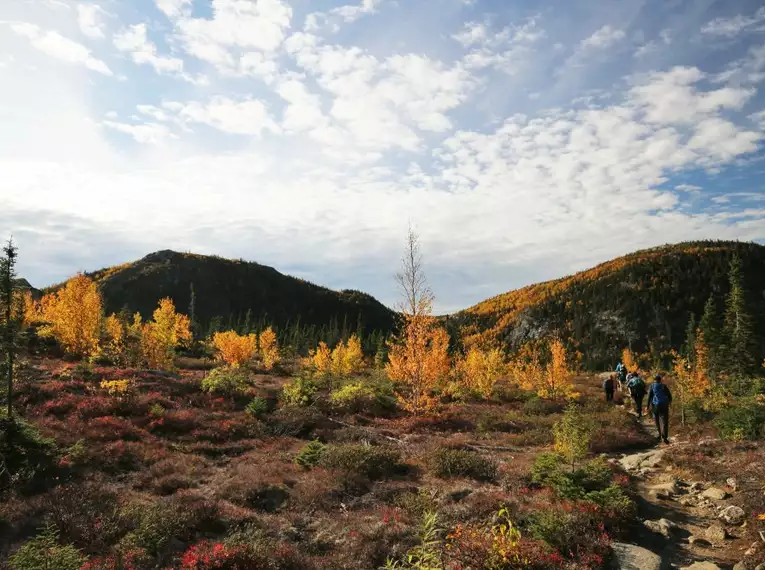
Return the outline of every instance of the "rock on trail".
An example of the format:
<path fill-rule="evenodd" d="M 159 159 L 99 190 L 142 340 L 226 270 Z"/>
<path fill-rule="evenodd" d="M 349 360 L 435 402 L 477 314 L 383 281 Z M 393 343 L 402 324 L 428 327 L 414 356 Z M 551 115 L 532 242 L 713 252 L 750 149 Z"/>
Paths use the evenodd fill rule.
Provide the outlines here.
<path fill-rule="evenodd" d="M 615 570 L 660 570 L 662 565 L 661 557 L 654 553 L 644 548 L 634 545 L 616 542 L 612 543 L 611 547 L 613 554 L 613 561 L 612 568 Z"/>

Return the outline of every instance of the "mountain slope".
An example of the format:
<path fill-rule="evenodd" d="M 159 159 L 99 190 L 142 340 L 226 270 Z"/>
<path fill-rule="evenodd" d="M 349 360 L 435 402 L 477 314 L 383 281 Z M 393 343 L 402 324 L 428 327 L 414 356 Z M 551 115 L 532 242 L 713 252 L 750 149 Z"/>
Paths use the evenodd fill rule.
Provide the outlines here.
<path fill-rule="evenodd" d="M 728 290 L 728 265 L 735 251 L 741 256 L 752 316 L 761 339 L 765 336 L 765 247 L 754 243 L 703 241 L 664 246 L 640 251 L 610 261 L 571 276 L 530 286 L 496 296 L 450 317 L 450 326 L 463 329 L 469 339 L 495 341 L 512 350 L 531 340 L 558 333 L 563 337 L 576 339 L 590 366 L 601 366 L 616 359 L 622 347 L 630 345 L 638 352 L 649 350 L 649 339 L 659 351 L 682 346 L 690 313 L 700 317 L 707 298 L 714 292 L 721 315 Z"/>
<path fill-rule="evenodd" d="M 179 311 L 188 312 L 190 304 L 192 283 L 195 291 L 195 308 L 197 320 L 205 326 L 214 318 L 220 317 L 224 325 L 243 321 L 246 314 L 250 312 L 249 323 L 264 322 L 278 326 L 294 324 L 323 326 L 334 320 L 340 327 L 345 320 L 350 331 L 356 330 L 360 319 L 365 331 L 388 331 L 393 327 L 395 314 L 369 295 L 356 291 L 336 291 L 310 283 L 304 280 L 284 275 L 272 268 L 252 262 L 168 251 L 159 251 L 151 254 L 135 262 L 103 269 L 88 275 L 98 283 L 104 297 L 106 312 L 117 312 L 124 308 L 141 313 L 145 318 L 150 317 L 160 298 L 171 297 Z"/>

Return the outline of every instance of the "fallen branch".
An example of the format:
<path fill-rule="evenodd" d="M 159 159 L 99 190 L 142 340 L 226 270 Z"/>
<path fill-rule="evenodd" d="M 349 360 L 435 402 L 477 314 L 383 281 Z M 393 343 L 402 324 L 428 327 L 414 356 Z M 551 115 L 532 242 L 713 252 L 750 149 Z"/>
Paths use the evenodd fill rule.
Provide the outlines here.
<path fill-rule="evenodd" d="M 400 445 L 406 445 L 406 441 L 396 438 L 382 434 L 373 428 L 365 426 L 360 426 L 346 423 L 336 419 L 329 417 L 327 417 L 328 420 L 339 425 L 346 427 L 357 429 L 365 430 L 372 433 L 376 436 L 392 441 Z"/>

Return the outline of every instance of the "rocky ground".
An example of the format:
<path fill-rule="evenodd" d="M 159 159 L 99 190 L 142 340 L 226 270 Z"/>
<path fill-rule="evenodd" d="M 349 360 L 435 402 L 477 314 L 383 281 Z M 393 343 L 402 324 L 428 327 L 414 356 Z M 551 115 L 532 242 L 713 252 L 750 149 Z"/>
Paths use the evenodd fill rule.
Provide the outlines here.
<path fill-rule="evenodd" d="M 695 441 L 681 436 L 670 439 L 670 444 L 639 452 L 612 458 L 636 480 L 641 527 L 636 527 L 633 544 L 617 543 L 613 546 L 615 568 L 626 570 L 655 570 L 673 568 L 687 570 L 765 570 L 765 532 L 753 530 L 750 521 L 754 513 L 746 511 L 746 494 L 762 493 L 763 480 L 758 476 L 763 465 L 750 464 L 730 475 L 724 483 L 702 479 L 692 463 L 688 465 L 678 461 L 678 457 L 706 457 L 704 450 L 725 444 L 709 437 Z M 651 417 L 643 417 L 640 428 L 653 435 L 656 430 Z"/>

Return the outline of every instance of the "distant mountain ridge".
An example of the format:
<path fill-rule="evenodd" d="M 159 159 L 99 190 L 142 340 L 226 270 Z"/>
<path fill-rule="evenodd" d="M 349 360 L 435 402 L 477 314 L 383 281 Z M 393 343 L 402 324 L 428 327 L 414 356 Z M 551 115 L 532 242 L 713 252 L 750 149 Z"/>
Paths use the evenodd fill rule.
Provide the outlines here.
<path fill-rule="evenodd" d="M 270 267 L 253 262 L 163 250 L 148 255 L 137 261 L 102 269 L 86 274 L 97 282 L 102 293 L 107 313 L 118 312 L 124 308 L 131 312 L 140 312 L 144 318 L 150 317 L 160 298 L 171 297 L 178 310 L 185 313 L 189 312 L 192 284 L 194 289 L 196 318 L 204 327 L 214 319 L 220 318 L 223 326 L 249 318 L 250 323 L 264 322 L 281 327 L 298 322 L 305 326 L 324 326 L 333 321 L 340 326 L 345 322 L 351 333 L 361 326 L 366 332 L 391 330 L 395 323 L 395 313 L 368 294 L 352 290 L 335 291 L 298 278 L 285 275 Z"/>
<path fill-rule="evenodd" d="M 526 342 L 553 334 L 576 339 L 591 367 L 601 367 L 617 358 L 622 347 L 630 346 L 638 352 L 647 351 L 652 340 L 657 351 L 680 347 L 685 339 L 685 328 L 692 312 L 698 319 L 709 296 L 714 292 L 721 316 L 724 309 L 724 298 L 728 291 L 728 268 L 732 256 L 737 253 L 742 261 L 751 314 L 764 356 L 762 341 L 765 337 L 765 246 L 752 243 L 725 241 L 697 241 L 662 246 L 635 252 L 570 276 L 529 286 L 495 296 L 449 317 L 449 327 L 452 332 L 459 330 L 474 340 L 497 343 L 507 349 L 517 349 Z"/>

